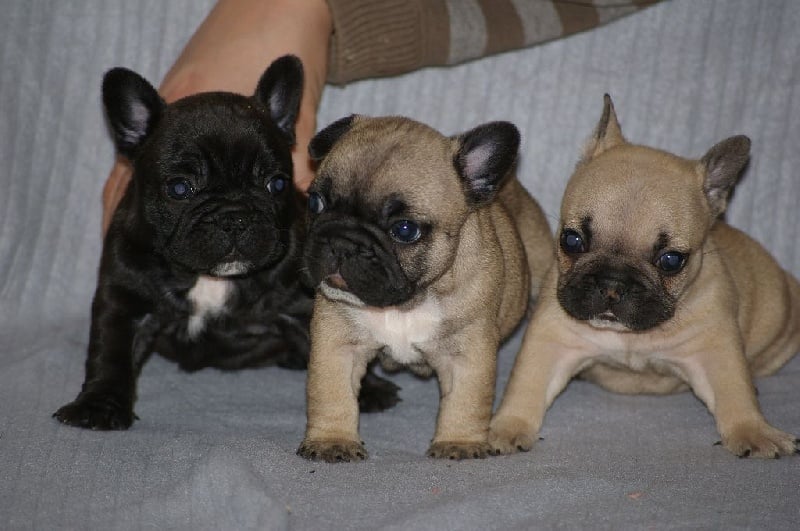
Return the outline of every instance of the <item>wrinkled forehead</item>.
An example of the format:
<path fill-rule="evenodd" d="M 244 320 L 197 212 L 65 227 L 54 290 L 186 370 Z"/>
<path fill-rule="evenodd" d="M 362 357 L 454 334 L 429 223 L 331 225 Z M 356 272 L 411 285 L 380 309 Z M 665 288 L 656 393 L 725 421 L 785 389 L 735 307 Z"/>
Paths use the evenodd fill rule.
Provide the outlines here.
<path fill-rule="evenodd" d="M 239 136 L 262 133 L 269 128 L 269 117 L 264 109 L 249 98 L 233 94 L 219 93 L 206 93 L 185 98 L 167 107 L 160 125 L 176 136 L 180 136 L 189 140 L 213 134 L 221 139 L 235 140 Z"/>
<path fill-rule="evenodd" d="M 693 247 L 702 239 L 707 227 L 707 207 L 704 202 L 701 178 L 697 175 L 695 162 L 647 148 L 637 148 L 605 153 L 577 169 L 566 190 L 561 213 L 563 225 L 578 229 L 588 227 L 594 242 L 608 245 L 639 246 L 666 239 L 676 242 L 684 247 Z"/>
<path fill-rule="evenodd" d="M 193 158 L 214 159 L 221 164 L 236 165 L 237 161 L 244 163 L 265 159 L 275 163 L 287 164 L 290 160 L 290 150 L 288 144 L 280 138 L 264 109 L 248 98 L 231 94 L 211 93 L 185 98 L 167 108 L 150 142 L 150 148 L 161 159 Z"/>
<path fill-rule="evenodd" d="M 381 127 L 355 127 L 341 138 L 321 164 L 318 171 L 318 181 L 329 181 L 327 192 L 336 197 L 355 197 L 360 202 L 378 207 L 393 199 L 403 201 L 422 213 L 435 209 L 436 204 L 457 199 L 462 192 L 453 161 L 454 152 L 451 140 L 426 127 L 392 127 L 388 125 Z"/>

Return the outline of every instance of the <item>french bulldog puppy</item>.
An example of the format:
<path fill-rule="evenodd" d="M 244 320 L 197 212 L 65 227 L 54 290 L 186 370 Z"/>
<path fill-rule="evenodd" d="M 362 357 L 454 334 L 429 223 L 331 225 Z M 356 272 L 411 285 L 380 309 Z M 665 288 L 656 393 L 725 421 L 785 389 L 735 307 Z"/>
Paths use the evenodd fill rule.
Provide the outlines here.
<path fill-rule="evenodd" d="M 111 69 L 103 79 L 103 99 L 117 151 L 133 162 L 133 178 L 115 214 L 105 240 L 94 299 L 85 380 L 77 398 L 53 414 L 62 423 L 99 430 L 128 428 L 136 417 L 133 410 L 137 376 L 153 349 L 175 361 L 188 372 L 211 366 L 225 370 L 273 364 L 294 369 L 306 368 L 309 346 L 308 328 L 313 302 L 313 290 L 301 284 L 300 241 L 304 226 L 293 184 L 292 147 L 303 82 L 302 64 L 295 56 L 283 56 L 264 72 L 252 97 L 220 92 L 190 96 L 167 106 L 154 87 L 139 75 L 123 68 Z M 396 386 L 369 375 L 365 387 L 374 408 L 386 407 L 396 401 Z"/>
<path fill-rule="evenodd" d="M 756 242 L 720 219 L 733 187 L 749 156 L 750 140 L 738 135 L 715 144 L 700 160 L 689 160 L 658 150 L 628 143 L 622 135 L 611 99 L 607 94 L 601 119 L 566 189 L 561 208 L 556 265 L 547 276 L 500 407 L 491 423 L 490 443 L 500 453 L 530 450 L 546 410 L 573 376 L 579 375 L 617 393 L 664 393 L 691 389 L 714 414 L 722 445 L 735 455 L 771 458 L 796 453 L 797 438 L 771 426 L 760 413 L 752 378 L 772 374 L 800 350 L 800 285 Z"/>
<path fill-rule="evenodd" d="M 487 437 L 494 395 L 496 355 L 499 343 L 517 327 L 553 258 L 552 237 L 542 210 L 515 178 L 508 175 L 517 156 L 519 132 L 508 122 L 487 123 L 451 139 L 418 122 L 398 117 L 372 118 L 352 116 L 333 123 L 314 137 L 309 147 L 312 158 L 321 160 L 309 195 L 310 227 L 303 257 L 308 271 L 318 289 L 311 325 L 311 352 L 307 385 L 307 431 L 297 454 L 330 462 L 366 459 L 367 453 L 358 433 L 357 393 L 368 362 L 377 356 L 388 370 L 406 366 L 419 375 L 437 374 L 441 397 L 436 432 L 427 454 L 432 457 L 457 459 L 486 457 L 489 448 Z"/>

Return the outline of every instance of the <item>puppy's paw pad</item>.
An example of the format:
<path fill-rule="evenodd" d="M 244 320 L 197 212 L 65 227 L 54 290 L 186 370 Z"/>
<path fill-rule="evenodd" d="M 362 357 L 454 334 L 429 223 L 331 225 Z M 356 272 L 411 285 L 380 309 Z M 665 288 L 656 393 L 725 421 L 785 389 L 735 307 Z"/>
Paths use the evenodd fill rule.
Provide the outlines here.
<path fill-rule="evenodd" d="M 340 440 L 305 440 L 301 445 L 297 451 L 297 455 L 310 460 L 320 460 L 331 463 L 367 460 L 368 454 L 362 443 L 356 441 Z"/>
<path fill-rule="evenodd" d="M 529 451 L 533 448 L 534 441 L 533 437 L 529 434 L 531 431 L 526 423 L 513 419 L 509 419 L 505 421 L 494 422 L 490 428 L 488 440 L 493 452 L 497 455 L 503 455 Z"/>
<path fill-rule="evenodd" d="M 486 458 L 491 452 L 491 448 L 488 443 L 474 442 L 463 442 L 444 441 L 440 442 L 433 442 L 427 452 L 428 457 L 457 460 Z"/>
<path fill-rule="evenodd" d="M 783 455 L 792 455 L 797 453 L 797 439 L 793 436 L 775 428 L 764 422 L 752 422 L 738 425 L 728 433 L 723 434 L 722 445 L 732 453 L 742 458 L 752 457 L 763 458 L 778 458 Z"/>
<path fill-rule="evenodd" d="M 136 417 L 131 407 L 123 404 L 115 397 L 104 395 L 95 395 L 87 396 L 81 395 L 74 401 L 63 406 L 53 414 L 54 418 L 65 424 L 78 427 L 95 430 L 124 430 L 129 428 Z"/>

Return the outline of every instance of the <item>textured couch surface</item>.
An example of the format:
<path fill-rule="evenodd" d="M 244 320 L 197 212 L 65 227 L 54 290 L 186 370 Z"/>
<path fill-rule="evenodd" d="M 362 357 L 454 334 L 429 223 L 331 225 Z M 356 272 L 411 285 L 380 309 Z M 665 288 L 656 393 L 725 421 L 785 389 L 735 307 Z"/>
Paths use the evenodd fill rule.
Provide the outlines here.
<path fill-rule="evenodd" d="M 76 395 L 82 380 L 91 301 L 100 249 L 100 192 L 114 155 L 99 102 L 102 72 L 116 64 L 133 68 L 157 83 L 207 10 L 212 0 L 0 0 L 0 401 L 0 529 L 292 529 L 721 528 L 796 529 L 800 520 L 800 457 L 762 461 L 735 458 L 713 443 L 719 439 L 710 413 L 691 393 L 662 397 L 613 395 L 586 383 L 572 382 L 546 415 L 540 443 L 530 453 L 475 461 L 434 461 L 423 456 L 433 432 L 438 402 L 437 382 L 400 374 L 391 378 L 403 387 L 401 404 L 387 413 L 361 416 L 361 432 L 371 456 L 365 463 L 331 465 L 306 461 L 294 455 L 304 431 L 304 373 L 271 368 L 230 374 L 207 370 L 189 376 L 157 356 L 143 369 L 136 410 L 141 419 L 127 432 L 99 433 L 62 426 L 49 415 Z M 795 0 L 670 0 L 587 33 L 463 65 L 326 89 L 319 118 L 320 126 L 349 113 L 410 115 L 450 134 L 493 119 L 515 121 L 523 135 L 519 175 L 555 223 L 563 187 L 601 111 L 603 92 L 612 94 L 627 138 L 697 158 L 722 137 L 743 133 L 753 138 L 752 160 L 734 196 L 727 220 L 762 242 L 788 270 L 800 275 L 800 11 Z M 796 359 L 774 376 L 757 381 L 764 415 L 777 427 L 800 435 L 800 360 Z M 498 389 L 503 390 L 519 341 L 516 336 L 500 351 Z"/>

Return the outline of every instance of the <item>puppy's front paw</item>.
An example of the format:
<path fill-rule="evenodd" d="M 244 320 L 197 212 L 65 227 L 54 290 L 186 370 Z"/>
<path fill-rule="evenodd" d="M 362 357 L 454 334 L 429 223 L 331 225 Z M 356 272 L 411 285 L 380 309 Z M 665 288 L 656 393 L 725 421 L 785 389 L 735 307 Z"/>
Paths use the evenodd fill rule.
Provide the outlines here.
<path fill-rule="evenodd" d="M 365 460 L 368 456 L 367 452 L 362 443 L 356 441 L 344 440 L 304 440 L 297 451 L 297 455 L 310 460 L 322 460 L 331 463 L 357 461 Z"/>
<path fill-rule="evenodd" d="M 778 458 L 782 455 L 790 455 L 798 453 L 798 441 L 796 437 L 775 428 L 763 421 L 742 423 L 735 426 L 730 430 L 722 434 L 722 444 L 727 450 L 740 457 Z"/>
<path fill-rule="evenodd" d="M 78 427 L 95 430 L 121 430 L 128 429 L 136 418 L 131 405 L 120 401 L 118 397 L 108 394 L 82 394 L 72 402 L 63 406 L 53 414 L 54 418 L 65 424 Z"/>
<path fill-rule="evenodd" d="M 428 457 L 457 460 L 485 458 L 490 452 L 490 447 L 488 443 L 482 442 L 465 442 L 444 441 L 432 443 L 426 454 Z"/>
<path fill-rule="evenodd" d="M 512 417 L 505 417 L 507 418 L 493 420 L 490 426 L 488 441 L 494 455 L 503 455 L 530 451 L 534 444 L 534 440 L 531 434 L 532 430 L 529 424 L 520 419 Z"/>

